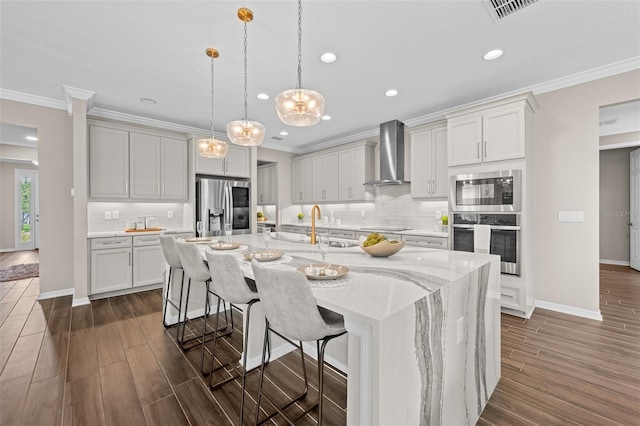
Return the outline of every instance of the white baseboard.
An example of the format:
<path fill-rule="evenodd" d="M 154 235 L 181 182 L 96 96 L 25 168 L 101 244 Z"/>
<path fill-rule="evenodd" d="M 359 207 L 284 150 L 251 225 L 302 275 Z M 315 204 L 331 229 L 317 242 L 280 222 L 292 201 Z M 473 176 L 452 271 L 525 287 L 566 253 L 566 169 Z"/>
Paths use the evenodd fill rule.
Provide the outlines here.
<path fill-rule="evenodd" d="M 14 248 L 6 248 L 4 249 L 0 249 L 0 253 L 7 252 L 11 252 L 18 251 Z"/>
<path fill-rule="evenodd" d="M 607 259 L 601 259 L 600 258 L 599 263 L 604 264 L 616 265 L 625 266 L 630 266 L 630 262 L 628 261 L 611 260 Z"/>
<path fill-rule="evenodd" d="M 75 294 L 74 293 L 74 288 L 67 288 L 69 289 L 65 289 L 54 291 L 41 293 L 37 296 L 37 300 L 42 300 L 47 299 L 64 296 L 71 295 Z"/>
<path fill-rule="evenodd" d="M 535 301 L 535 306 L 541 308 L 563 313 L 595 320 L 602 321 L 602 316 L 599 310 L 597 311 L 593 311 L 566 305 L 559 304 L 538 300 Z"/>
<path fill-rule="evenodd" d="M 292 345 L 283 341 L 283 344 L 277 347 L 271 347 L 270 361 L 277 359 L 297 349 Z M 260 355 L 247 359 L 248 370 L 260 366 L 262 361 L 262 353 Z"/>
<path fill-rule="evenodd" d="M 75 298 L 75 296 L 72 303 L 72 307 L 73 307 L 90 304 L 90 300 L 88 297 L 80 298 Z"/>

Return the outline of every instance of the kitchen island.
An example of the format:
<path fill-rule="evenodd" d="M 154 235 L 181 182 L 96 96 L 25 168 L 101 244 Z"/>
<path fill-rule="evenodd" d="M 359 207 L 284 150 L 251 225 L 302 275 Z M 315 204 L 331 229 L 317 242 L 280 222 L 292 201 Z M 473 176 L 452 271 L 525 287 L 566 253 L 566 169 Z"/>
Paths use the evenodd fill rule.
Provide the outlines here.
<path fill-rule="evenodd" d="M 372 258 L 356 246 L 348 248 L 331 248 L 326 261 L 350 267 L 349 275 L 334 281 L 311 281 L 314 295 L 319 305 L 344 315 L 348 336 L 348 364 L 347 425 L 460 425 L 475 424 L 500 378 L 500 265 L 498 256 L 429 249 L 405 246 L 399 253 L 387 258 Z M 272 240 L 268 249 L 282 251 L 291 259 L 287 262 L 273 262 L 270 268 L 294 268 L 321 260 L 317 247 L 304 243 L 308 238 L 302 235 L 278 233 L 278 239 Z M 260 319 L 251 322 L 252 341 L 247 348 L 251 367 L 258 359 L 257 349 L 261 340 Z M 253 250 L 264 250 L 264 243 L 259 235 L 238 235 L 232 241 L 246 245 Z M 253 277 L 249 261 L 240 260 L 244 274 Z"/>

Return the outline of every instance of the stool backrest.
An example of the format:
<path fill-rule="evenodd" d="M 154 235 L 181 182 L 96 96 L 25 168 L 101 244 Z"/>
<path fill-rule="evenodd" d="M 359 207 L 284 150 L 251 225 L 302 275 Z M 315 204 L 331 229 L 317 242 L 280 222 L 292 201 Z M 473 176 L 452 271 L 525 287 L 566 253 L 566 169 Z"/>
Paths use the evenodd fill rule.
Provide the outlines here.
<path fill-rule="evenodd" d="M 293 270 L 280 270 L 270 267 L 261 267 L 256 260 L 252 260 L 252 266 L 261 303 L 266 317 L 273 328 L 290 339 L 301 341 L 310 341 L 317 340 L 334 333 L 334 330 L 329 329 L 320 314 L 309 284 L 306 277 L 300 272 Z"/>
<path fill-rule="evenodd" d="M 216 254 L 209 251 L 205 252 L 207 258 L 211 279 L 212 291 L 227 302 L 237 304 L 245 304 L 253 300 L 258 299 L 258 293 L 251 291 L 244 277 L 237 260 L 233 255 L 225 254 Z"/>
<path fill-rule="evenodd" d="M 182 268 L 182 264 L 178 250 L 176 246 L 176 239 L 172 236 L 164 235 L 160 235 L 159 237 L 163 253 L 165 260 L 171 267 L 178 268 Z"/>
<path fill-rule="evenodd" d="M 180 257 L 183 269 L 184 269 L 185 273 L 190 279 L 203 282 L 207 281 L 211 278 L 208 267 L 205 263 L 199 248 L 195 244 L 177 240 L 176 244 Z"/>

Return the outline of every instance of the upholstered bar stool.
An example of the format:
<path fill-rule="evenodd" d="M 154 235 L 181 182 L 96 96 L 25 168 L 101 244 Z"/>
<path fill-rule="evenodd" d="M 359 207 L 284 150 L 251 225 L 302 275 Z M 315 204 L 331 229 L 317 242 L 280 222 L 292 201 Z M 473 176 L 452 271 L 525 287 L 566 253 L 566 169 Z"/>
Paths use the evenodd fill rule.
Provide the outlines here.
<path fill-rule="evenodd" d="M 315 341 L 318 349 L 318 381 L 319 385 L 318 394 L 318 402 L 304 412 L 303 416 L 317 406 L 318 410 L 318 425 L 322 424 L 323 378 L 324 366 L 324 353 L 326 345 L 330 340 L 346 333 L 343 316 L 317 305 L 306 277 L 300 272 L 293 270 L 280 270 L 273 268 L 260 266 L 258 262 L 253 259 L 252 266 L 259 296 L 262 304 L 266 319 L 259 389 L 256 411 L 256 424 L 263 423 L 278 413 L 282 415 L 289 424 L 295 424 L 292 420 L 286 417 L 283 410 L 297 401 L 305 397 L 308 389 L 308 383 L 304 359 L 302 341 Z M 264 375 L 265 359 L 269 332 L 273 332 L 300 349 L 305 385 L 303 392 L 283 407 L 279 407 L 261 392 Z M 263 395 L 278 411 L 259 422 L 260 403 Z M 292 342 L 297 340 L 299 344 Z"/>
<path fill-rule="evenodd" d="M 178 312 L 177 322 L 178 330 L 180 329 L 182 300 L 184 281 L 184 272 L 176 244 L 175 238 L 172 236 L 160 235 L 159 237 L 164 257 L 166 262 L 169 266 L 169 272 L 167 280 L 167 288 L 165 293 L 165 297 L 163 311 L 163 324 L 166 329 L 169 325 L 166 320 L 167 307 L 169 304 L 175 308 Z M 179 301 L 177 305 L 170 297 L 173 284 L 173 276 L 177 269 L 180 271 L 181 278 L 180 285 L 180 294 Z"/>
<path fill-rule="evenodd" d="M 209 304 L 208 299 L 209 293 L 205 290 L 205 309 L 203 317 L 202 335 L 193 337 L 185 340 L 184 336 L 187 321 L 189 321 L 188 314 L 188 310 L 191 286 L 191 281 L 204 282 L 207 289 L 212 278 L 208 267 L 204 260 L 199 248 L 195 244 L 177 240 L 176 244 L 183 268 L 188 281 L 186 294 L 184 319 L 182 323 L 182 334 L 178 329 L 178 342 L 184 351 L 193 347 L 186 348 L 186 344 L 201 338 L 204 342 L 209 334 L 213 334 L 213 331 L 207 333 L 207 309 Z M 203 362 L 201 362 L 201 370 L 203 370 Z"/>
<path fill-rule="evenodd" d="M 214 363 L 216 351 L 216 333 L 213 338 L 211 352 L 212 356 L 209 386 L 213 390 L 242 376 L 242 390 L 240 408 L 240 419 L 239 424 L 243 425 L 246 375 L 250 372 L 246 370 L 248 346 L 250 317 L 252 306 L 260 300 L 253 280 L 246 280 L 235 257 L 228 254 L 215 254 L 206 250 L 206 255 L 210 271 L 211 283 L 206 290 L 218 298 L 214 329 L 218 330 L 218 323 L 220 312 L 220 302 L 227 302 L 234 308 L 242 311 L 237 305 L 248 305 L 243 314 L 246 314 L 246 326 L 243 330 L 244 338 L 242 372 L 238 370 L 234 363 L 228 362 L 224 365 L 232 365 L 235 375 L 213 384 Z M 204 358 L 205 343 L 203 341 L 203 357 Z"/>

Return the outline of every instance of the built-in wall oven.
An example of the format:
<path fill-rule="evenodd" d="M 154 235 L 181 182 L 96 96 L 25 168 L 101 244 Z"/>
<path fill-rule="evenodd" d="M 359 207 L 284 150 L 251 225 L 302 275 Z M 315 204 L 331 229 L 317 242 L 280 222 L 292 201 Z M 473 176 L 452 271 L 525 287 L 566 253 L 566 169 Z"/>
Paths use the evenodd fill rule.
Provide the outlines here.
<path fill-rule="evenodd" d="M 481 173 L 456 175 L 451 177 L 450 190 L 450 211 L 455 212 L 521 212 L 521 170 L 504 170 L 500 171 Z"/>
<path fill-rule="evenodd" d="M 454 213 L 452 222 L 453 244 L 453 250 L 472 252 L 476 251 L 475 242 L 477 241 L 475 232 L 480 232 L 479 226 L 488 226 L 490 234 L 489 245 L 489 253 L 501 256 L 501 272 L 505 274 L 520 275 L 520 231 L 520 214 L 478 213 Z"/>

